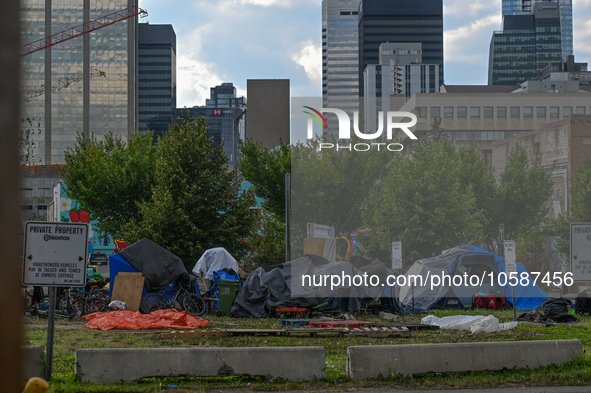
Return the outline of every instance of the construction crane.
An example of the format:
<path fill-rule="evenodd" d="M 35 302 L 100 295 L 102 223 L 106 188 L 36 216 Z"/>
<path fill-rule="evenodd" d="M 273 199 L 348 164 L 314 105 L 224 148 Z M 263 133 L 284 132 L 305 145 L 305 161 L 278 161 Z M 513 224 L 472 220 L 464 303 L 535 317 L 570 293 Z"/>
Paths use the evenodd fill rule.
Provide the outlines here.
<path fill-rule="evenodd" d="M 55 45 L 97 30 L 113 24 L 133 17 L 139 15 L 143 18 L 149 14 L 146 11 L 136 6 L 132 6 L 127 8 L 101 17 L 46 37 L 23 46 L 22 49 L 21 57 L 34 53 Z"/>
<path fill-rule="evenodd" d="M 52 82 L 51 89 L 53 91 L 58 91 L 78 82 L 83 79 L 83 75 L 76 75 L 74 76 L 70 76 L 58 77 L 55 82 Z M 21 102 L 30 102 L 34 98 L 40 96 L 44 94 L 47 88 L 45 84 L 44 84 L 39 87 L 23 91 L 22 90 L 20 94 L 21 98 Z M 89 73 L 89 78 L 106 77 L 106 73 L 98 69 L 92 69 Z"/>

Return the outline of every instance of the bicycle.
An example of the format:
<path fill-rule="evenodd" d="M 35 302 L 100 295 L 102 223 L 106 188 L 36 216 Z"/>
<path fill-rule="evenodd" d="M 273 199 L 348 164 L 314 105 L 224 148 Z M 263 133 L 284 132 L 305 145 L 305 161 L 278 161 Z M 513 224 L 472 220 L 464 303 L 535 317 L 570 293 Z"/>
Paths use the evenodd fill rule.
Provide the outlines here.
<path fill-rule="evenodd" d="M 201 296 L 195 293 L 191 293 L 183 285 L 176 285 L 173 289 L 163 292 L 155 292 L 149 293 L 142 298 L 140 304 L 140 310 L 144 313 L 150 313 L 157 310 L 170 309 L 184 310 L 195 316 L 201 315 L 206 310 L 205 302 Z"/>
<path fill-rule="evenodd" d="M 107 306 L 108 291 L 100 290 L 92 290 L 88 292 L 80 292 L 73 294 L 71 288 L 65 288 L 64 293 L 57 301 L 57 310 L 64 315 L 71 318 L 78 317 L 96 312 L 104 311 Z"/>

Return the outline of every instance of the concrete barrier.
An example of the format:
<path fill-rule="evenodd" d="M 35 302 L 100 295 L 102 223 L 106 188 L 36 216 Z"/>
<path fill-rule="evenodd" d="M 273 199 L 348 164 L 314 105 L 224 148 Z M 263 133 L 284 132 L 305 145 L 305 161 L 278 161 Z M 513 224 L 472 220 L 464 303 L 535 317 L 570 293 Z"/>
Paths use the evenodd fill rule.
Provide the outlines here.
<path fill-rule="evenodd" d="M 350 378 L 358 380 L 370 378 L 384 378 L 394 375 L 402 375 L 406 376 L 434 372 L 457 372 L 495 370 L 518 368 L 534 368 L 545 365 L 555 364 L 559 365 L 573 360 L 578 356 L 582 356 L 583 352 L 580 340 L 554 340 L 548 341 L 487 342 L 477 343 L 431 344 L 379 346 L 354 346 L 348 348 L 347 373 Z"/>
<path fill-rule="evenodd" d="M 22 357 L 23 363 L 22 370 L 22 374 L 25 379 L 28 379 L 32 377 L 43 377 L 44 359 L 44 352 L 42 347 L 38 346 L 31 347 L 22 347 Z"/>
<path fill-rule="evenodd" d="M 325 378 L 325 352 L 323 347 L 258 347 L 246 348 L 136 348 L 114 349 L 80 349 L 76 351 L 76 376 L 80 381 L 99 383 L 111 383 L 121 381 L 134 381 L 148 377 L 206 377 L 247 375 L 252 376 L 261 376 L 271 379 L 281 378 L 294 381 L 313 381 Z"/>

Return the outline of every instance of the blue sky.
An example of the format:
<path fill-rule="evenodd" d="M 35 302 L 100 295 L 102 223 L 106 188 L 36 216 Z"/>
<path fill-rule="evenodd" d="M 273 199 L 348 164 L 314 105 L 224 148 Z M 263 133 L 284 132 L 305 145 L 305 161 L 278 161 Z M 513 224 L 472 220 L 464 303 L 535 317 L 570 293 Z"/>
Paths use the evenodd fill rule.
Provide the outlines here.
<path fill-rule="evenodd" d="M 167 0 L 140 0 L 139 6 L 148 11 L 149 16 L 139 21 L 155 24 L 173 24 L 177 37 L 177 106 L 205 105 L 205 98 L 209 98 L 209 88 L 224 82 L 233 82 L 240 95 L 246 95 L 246 79 L 291 79 L 291 96 L 321 96 L 321 0 Z M 501 0 L 444 0 L 444 36 L 445 84 L 487 84 L 488 52 L 492 32 L 501 28 Z M 591 0 L 573 0 L 575 57 L 578 62 L 591 62 Z"/>

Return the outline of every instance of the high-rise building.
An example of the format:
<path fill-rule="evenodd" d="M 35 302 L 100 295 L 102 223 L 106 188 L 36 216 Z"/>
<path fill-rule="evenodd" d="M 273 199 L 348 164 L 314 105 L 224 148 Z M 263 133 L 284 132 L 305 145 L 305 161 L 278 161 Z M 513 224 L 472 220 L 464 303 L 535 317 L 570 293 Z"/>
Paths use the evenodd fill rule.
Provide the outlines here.
<path fill-rule="evenodd" d="M 137 15 L 22 57 L 22 74 L 23 104 L 21 108 L 21 164 L 34 165 L 64 163 L 64 150 L 73 146 L 79 133 L 87 137 L 93 134 L 99 139 L 109 132 L 119 136 L 127 136 L 129 132 L 137 129 L 136 48 Z M 31 43 L 51 35 L 116 12 L 133 14 L 137 12 L 137 0 L 114 0 L 107 2 L 56 0 L 39 1 L 23 0 L 21 4 L 22 43 Z"/>
<path fill-rule="evenodd" d="M 364 72 L 364 97 L 365 131 L 368 132 L 377 130 L 378 113 L 382 110 L 385 114 L 392 106 L 391 100 L 407 100 L 416 93 L 432 93 L 439 92 L 440 83 L 439 78 L 439 64 L 423 64 L 422 59 L 422 43 L 382 43 L 379 50 L 379 64 L 368 65 Z"/>
<path fill-rule="evenodd" d="M 538 79 L 546 67 L 562 63 L 562 47 L 559 10 L 557 4 L 552 2 L 538 2 L 531 12 L 504 16 L 502 31 L 495 31 L 492 36 L 489 55 L 489 66 L 488 85 L 503 85 L 518 84 L 525 81 Z"/>
<path fill-rule="evenodd" d="M 244 140 L 246 132 L 246 98 L 242 96 L 238 97 L 233 83 L 222 83 L 222 85 L 210 88 L 210 98 L 206 100 L 206 106 L 197 106 L 190 108 L 177 108 L 175 117 L 181 117 L 184 111 L 189 111 L 192 117 L 205 117 L 208 129 L 208 135 L 213 138 L 214 144 L 219 145 L 223 143 L 226 156 L 228 157 L 230 165 L 235 165 L 238 161 L 238 146 L 239 140 Z"/>
<path fill-rule="evenodd" d="M 439 65 L 439 84 L 443 84 L 443 53 L 443 9 L 442 0 L 363 0 L 360 5 L 358 30 L 359 40 L 359 56 L 358 73 L 360 80 L 363 80 L 363 72 L 368 65 L 379 64 L 379 48 L 382 43 L 420 43 L 422 47 L 422 63 Z M 364 89 L 361 83 L 360 88 L 360 97 L 364 96 Z M 435 74 L 429 84 L 435 84 Z"/>
<path fill-rule="evenodd" d="M 566 62 L 567 56 L 574 54 L 573 49 L 573 7 L 572 0 L 546 0 L 554 3 L 558 3 L 559 8 L 562 40 L 562 60 Z M 536 8 L 536 4 L 541 2 L 538 0 L 502 0 L 502 15 L 512 15 L 518 12 L 532 12 Z M 541 5 L 537 4 L 538 8 Z"/>
<path fill-rule="evenodd" d="M 138 30 L 138 132 L 145 132 L 150 129 L 154 134 L 154 138 L 166 134 L 169 125 L 174 119 L 176 112 L 176 35 L 172 26 L 167 24 L 159 25 L 153 25 L 146 23 L 139 23 Z"/>
<path fill-rule="evenodd" d="M 358 44 L 358 11 L 361 0 L 322 0 L 322 88 L 323 108 L 338 108 L 346 111 L 352 117 L 352 112 L 359 109 L 359 99 Z M 329 125 L 329 129 L 337 129 L 338 120 L 334 116 L 327 116 L 327 121 L 335 127 Z"/>

